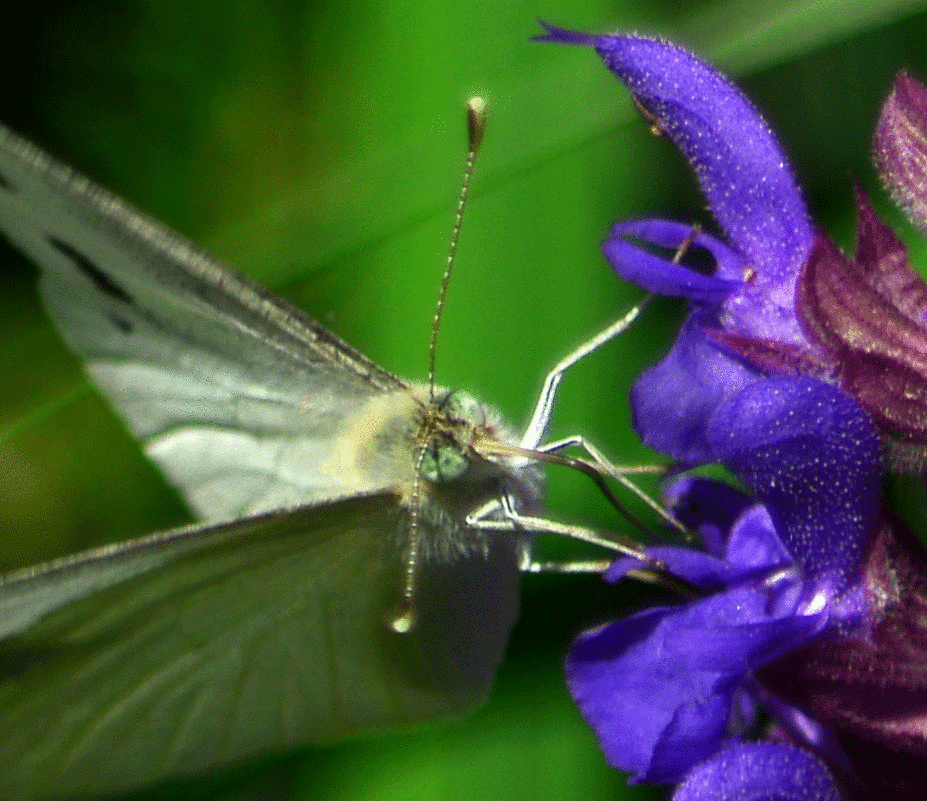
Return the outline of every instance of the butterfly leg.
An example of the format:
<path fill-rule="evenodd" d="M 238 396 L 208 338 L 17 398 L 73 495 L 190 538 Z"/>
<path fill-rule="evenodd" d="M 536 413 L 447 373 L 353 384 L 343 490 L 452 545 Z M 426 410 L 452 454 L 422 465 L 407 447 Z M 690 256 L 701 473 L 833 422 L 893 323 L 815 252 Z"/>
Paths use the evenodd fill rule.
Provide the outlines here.
<path fill-rule="evenodd" d="M 692 599 L 699 597 L 699 590 L 682 579 L 668 572 L 665 564 L 647 554 L 631 541 L 623 542 L 614 535 L 605 536 L 591 529 L 560 523 L 546 519 L 520 515 L 506 495 L 491 508 L 493 513 L 501 507 L 507 516 L 501 520 L 485 520 L 472 515 L 467 520 L 468 524 L 485 531 L 506 532 L 525 534 L 549 533 L 570 538 L 600 547 L 621 555 L 637 559 L 643 566 L 628 571 L 624 576 L 669 590 L 683 598 Z M 615 558 L 559 561 L 539 561 L 532 558 L 530 548 L 526 547 L 522 550 L 521 572 L 572 574 L 605 573 Z"/>
<path fill-rule="evenodd" d="M 521 448 L 534 450 L 538 448 L 548 428 L 558 387 L 566 371 L 579 361 L 628 329 L 648 304 L 651 296 L 647 295 L 643 301 L 633 307 L 620 318 L 591 339 L 581 345 L 557 364 L 549 373 L 546 378 L 531 419 L 522 437 Z"/>
<path fill-rule="evenodd" d="M 470 514 L 466 520 L 467 525 L 484 532 L 507 533 L 523 535 L 552 534 L 569 538 L 637 559 L 659 570 L 662 564 L 647 555 L 637 543 L 612 533 L 604 534 L 592 529 L 519 513 L 506 493 L 497 500 L 485 504 Z M 524 548 L 522 555 L 522 569 L 528 572 L 540 572 L 532 567 L 533 563 L 529 548 Z M 608 565 L 612 560 L 595 561 L 595 565 Z M 560 572 L 577 572 L 566 569 Z M 501 518 L 495 515 L 501 510 Z"/>
<path fill-rule="evenodd" d="M 573 447 L 581 448 L 593 461 L 597 469 L 615 480 L 637 497 L 659 516 L 666 524 L 684 534 L 688 534 L 687 529 L 660 504 L 652 498 L 626 476 L 631 475 L 661 473 L 665 471 L 665 467 L 660 465 L 647 465 L 617 466 L 607 459 L 601 451 L 581 435 L 575 435 L 557 441 L 540 445 L 537 450 L 544 453 L 554 453 Z"/>
<path fill-rule="evenodd" d="M 538 449 L 549 424 L 558 387 L 566 370 L 597 349 L 627 330 L 651 301 L 652 295 L 648 293 L 641 302 L 634 306 L 620 318 L 569 354 L 556 365 L 547 376 L 531 419 L 522 437 L 521 447 L 530 450 Z M 690 233 L 678 247 L 672 258 L 672 263 L 679 263 L 701 231 L 701 227 L 695 224 Z"/>

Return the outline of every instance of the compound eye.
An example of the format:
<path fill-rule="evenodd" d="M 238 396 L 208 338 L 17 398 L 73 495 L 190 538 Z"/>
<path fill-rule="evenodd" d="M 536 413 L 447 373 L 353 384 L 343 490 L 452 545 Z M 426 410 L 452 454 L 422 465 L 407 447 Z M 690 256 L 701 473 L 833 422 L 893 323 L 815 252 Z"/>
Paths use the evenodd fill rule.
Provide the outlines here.
<path fill-rule="evenodd" d="M 470 467 L 470 462 L 466 455 L 453 445 L 446 444 L 428 448 L 425 452 L 421 467 L 422 477 L 434 483 L 444 483 L 453 481 L 463 476 Z"/>
<path fill-rule="evenodd" d="M 485 412 L 481 403 L 469 393 L 458 390 L 453 390 L 448 393 L 440 404 L 441 409 L 451 417 L 477 426 L 482 425 L 486 422 Z"/>

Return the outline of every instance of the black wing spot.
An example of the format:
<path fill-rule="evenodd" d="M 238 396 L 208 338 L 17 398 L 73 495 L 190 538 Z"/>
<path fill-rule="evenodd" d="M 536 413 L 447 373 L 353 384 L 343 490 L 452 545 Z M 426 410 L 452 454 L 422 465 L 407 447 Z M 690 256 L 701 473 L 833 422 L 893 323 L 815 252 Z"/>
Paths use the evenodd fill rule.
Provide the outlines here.
<path fill-rule="evenodd" d="M 114 299 L 131 305 L 135 303 L 131 296 L 93 263 L 90 259 L 67 243 L 54 237 L 48 237 L 49 243 L 72 261 L 77 268 L 88 278 L 89 278 L 100 291 Z"/>
<path fill-rule="evenodd" d="M 14 192 L 18 191 L 14 185 L 2 174 L 0 174 L 0 188 Z"/>
<path fill-rule="evenodd" d="M 134 327 L 131 322 L 120 316 L 113 314 L 110 319 L 113 325 L 123 333 L 127 335 L 133 333 Z"/>

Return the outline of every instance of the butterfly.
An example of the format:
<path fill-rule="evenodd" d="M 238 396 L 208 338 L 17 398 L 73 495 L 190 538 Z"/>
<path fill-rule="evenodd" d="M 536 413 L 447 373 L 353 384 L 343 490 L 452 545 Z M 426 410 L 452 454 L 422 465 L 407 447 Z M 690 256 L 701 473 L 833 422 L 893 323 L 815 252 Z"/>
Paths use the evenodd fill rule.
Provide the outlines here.
<path fill-rule="evenodd" d="M 88 374 L 203 523 L 29 567 L 0 579 L 0 797 L 52 799 L 116 793 L 222 768 L 265 754 L 456 714 L 486 696 L 517 612 L 520 572 L 530 560 L 530 532 L 558 528 L 535 517 L 542 497 L 542 475 L 525 452 L 540 446 L 553 390 L 522 437 L 507 427 L 496 412 L 467 395 L 409 383 L 378 366 L 313 319 L 7 130 L 0 128 L 0 229 L 41 267 L 41 298 L 68 346 L 83 359 Z"/>

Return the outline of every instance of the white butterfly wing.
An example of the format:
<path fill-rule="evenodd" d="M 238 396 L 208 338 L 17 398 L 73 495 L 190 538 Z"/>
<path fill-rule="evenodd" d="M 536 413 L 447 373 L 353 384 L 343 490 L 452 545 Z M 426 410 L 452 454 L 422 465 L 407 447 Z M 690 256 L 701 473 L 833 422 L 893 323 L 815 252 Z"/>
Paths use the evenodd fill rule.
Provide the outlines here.
<path fill-rule="evenodd" d="M 401 596 L 402 564 L 394 546 L 400 518 L 394 495 L 385 493 L 329 503 L 308 510 L 159 535 L 11 576 L 0 582 L 0 610 L 8 633 L 0 648 L 0 798 L 33 799 L 81 798 L 126 791 L 168 778 L 214 770 L 262 754 L 437 717 L 465 709 L 485 696 L 517 610 L 518 569 L 512 540 L 495 541 L 488 558 L 478 555 L 448 564 L 423 564 L 415 602 L 419 624 L 411 634 L 394 634 L 383 624 Z"/>
<path fill-rule="evenodd" d="M 371 396 L 404 388 L 404 384 L 293 307 L 260 288 L 191 243 L 66 167 L 0 126 L 0 226 L 9 238 L 40 265 L 42 297 L 69 346 L 84 359 L 87 369 L 200 517 L 215 521 L 376 488 L 330 471 L 320 476 L 318 468 L 333 457 L 332 448 L 344 418 Z"/>

